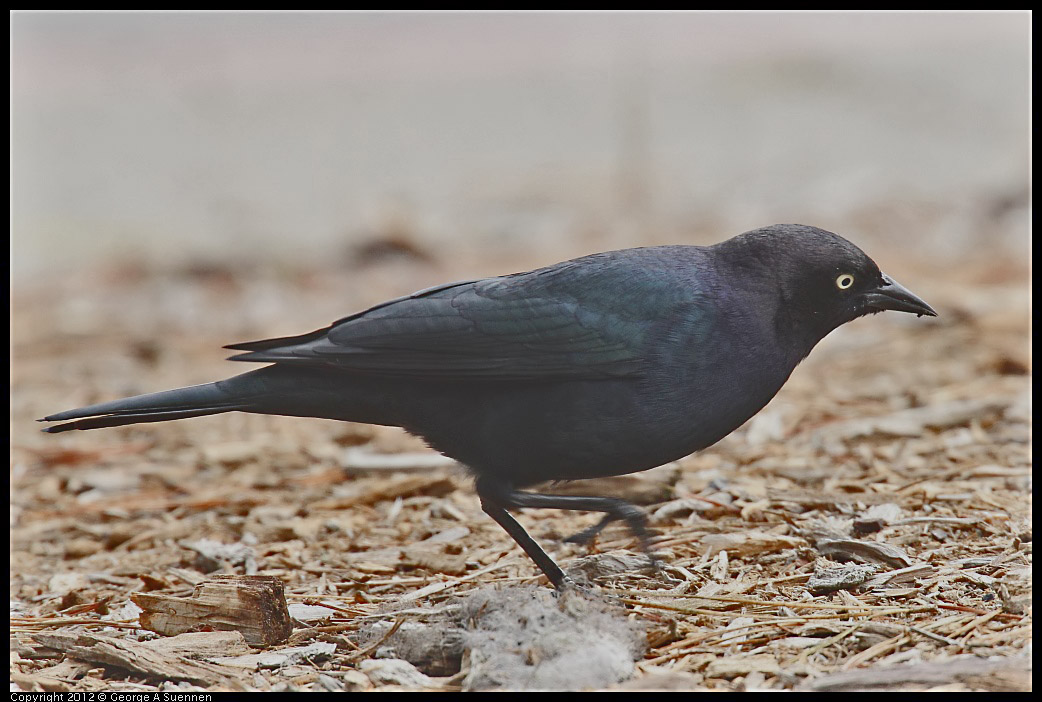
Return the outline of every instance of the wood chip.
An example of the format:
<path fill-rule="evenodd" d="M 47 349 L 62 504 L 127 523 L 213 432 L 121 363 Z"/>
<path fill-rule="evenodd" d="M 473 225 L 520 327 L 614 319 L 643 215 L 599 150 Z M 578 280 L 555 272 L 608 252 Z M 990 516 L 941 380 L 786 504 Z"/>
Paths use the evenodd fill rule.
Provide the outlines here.
<path fill-rule="evenodd" d="M 406 661 L 398 659 L 371 659 L 360 662 L 359 667 L 376 685 L 395 685 L 408 689 L 431 689 L 438 686 L 434 681 L 411 664 Z"/>
<path fill-rule="evenodd" d="M 756 672 L 773 676 L 780 673 L 781 668 L 775 656 L 770 654 L 752 654 L 748 655 L 728 656 L 719 658 L 710 662 L 705 671 L 705 676 L 709 678 L 721 678 L 730 679 Z"/>
<path fill-rule="evenodd" d="M 250 645 L 271 645 L 286 641 L 293 630 L 281 580 L 270 576 L 250 576 L 218 575 L 198 585 L 191 597 L 177 597 L 152 593 L 136 593 L 130 597 L 143 611 L 140 616 L 141 627 L 169 636 L 195 631 L 228 630 L 240 632 Z"/>
<path fill-rule="evenodd" d="M 855 564 L 850 564 L 843 566 L 824 568 L 817 568 L 814 574 L 807 583 L 808 590 L 814 595 L 823 595 L 842 590 L 856 588 L 865 582 L 875 571 L 875 567 Z"/>
<path fill-rule="evenodd" d="M 1013 402 L 1007 395 L 977 400 L 962 400 L 904 410 L 880 417 L 852 420 L 827 426 L 815 432 L 815 439 L 824 442 L 838 440 L 845 441 L 877 435 L 903 437 L 919 437 L 928 429 L 941 429 L 968 424 L 972 420 L 999 414 Z"/>
<path fill-rule="evenodd" d="M 301 663 L 310 663 L 326 659 L 335 653 L 337 646 L 333 643 L 316 642 L 306 646 L 294 647 L 236 656 L 221 656 L 210 658 L 212 662 L 230 666 L 254 670 L 267 669 L 278 669 Z"/>
<path fill-rule="evenodd" d="M 356 482 L 349 487 L 352 494 L 318 501 L 310 505 L 312 510 L 340 510 L 418 495 L 443 496 L 455 491 L 455 483 L 445 475 L 425 474 L 394 476 L 383 481 L 368 483 Z"/>
<path fill-rule="evenodd" d="M 42 632 L 33 636 L 39 643 L 64 652 L 71 658 L 93 664 L 130 672 L 152 680 L 165 681 L 185 681 L 206 686 L 217 685 L 240 689 L 228 672 L 217 665 L 202 661 L 193 661 L 184 656 L 166 651 L 159 651 L 143 642 L 137 642 L 126 639 L 87 633 L 76 634 L 61 632 Z"/>
<path fill-rule="evenodd" d="M 242 633 L 238 631 L 210 631 L 185 633 L 174 636 L 154 639 L 142 643 L 147 647 L 162 654 L 183 656 L 194 659 L 204 659 L 222 655 L 244 654 L 251 651 Z"/>
<path fill-rule="evenodd" d="M 834 673 L 806 682 L 798 689 L 809 691 L 853 691 L 926 689 L 945 684 L 962 683 L 967 690 L 982 691 L 1031 691 L 1031 664 L 1029 660 L 1021 661 L 1006 660 L 990 661 L 970 656 L 961 656 L 955 661 L 871 668 Z"/>
<path fill-rule="evenodd" d="M 928 564 L 920 563 L 905 568 L 878 574 L 868 579 L 864 584 L 863 589 L 873 589 L 905 583 L 912 582 L 918 578 L 924 578 L 936 572 L 936 569 Z"/>
<path fill-rule="evenodd" d="M 422 568 L 432 572 L 454 575 L 460 575 L 466 572 L 466 556 L 462 554 L 451 554 L 440 551 L 430 546 L 421 546 L 417 545 L 401 548 L 401 564 L 407 567 Z"/>
<path fill-rule="evenodd" d="M 728 551 L 731 556 L 743 557 L 752 555 L 777 552 L 806 546 L 807 542 L 801 538 L 794 537 L 754 530 L 722 534 L 707 534 L 702 538 L 702 542 L 707 548 L 707 554 L 712 555 L 722 551 Z"/>
<path fill-rule="evenodd" d="M 890 544 L 849 539 L 821 539 L 816 542 L 815 547 L 822 555 L 839 560 L 855 560 L 895 567 L 906 567 L 912 565 L 912 559 L 903 551 L 897 547 Z"/>

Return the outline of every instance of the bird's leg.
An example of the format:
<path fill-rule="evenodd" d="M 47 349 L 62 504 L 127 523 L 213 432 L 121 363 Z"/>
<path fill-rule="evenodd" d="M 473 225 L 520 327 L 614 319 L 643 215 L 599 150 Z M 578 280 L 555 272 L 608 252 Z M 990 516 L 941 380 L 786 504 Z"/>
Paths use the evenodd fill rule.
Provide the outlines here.
<path fill-rule="evenodd" d="M 599 522 L 591 526 L 564 539 L 565 543 L 574 543 L 582 545 L 587 545 L 609 524 L 619 519 L 619 517 L 609 513 L 604 516 Z"/>
<path fill-rule="evenodd" d="M 596 524 L 565 539 L 569 542 L 584 544 L 588 543 L 610 523 L 621 520 L 625 521 L 631 532 L 638 540 L 641 549 L 649 558 L 652 565 L 656 565 L 656 560 L 652 554 L 646 516 L 643 510 L 624 500 L 616 498 L 589 496 L 559 496 L 515 491 L 516 498 L 515 507 L 535 507 L 604 512 L 605 516 Z"/>
<path fill-rule="evenodd" d="M 565 589 L 570 585 L 571 581 L 554 561 L 543 550 L 525 530 L 506 510 L 495 498 L 481 491 L 479 484 L 479 494 L 483 511 L 499 524 L 505 530 L 536 564 L 549 580 L 556 590 L 561 591 Z"/>
<path fill-rule="evenodd" d="M 560 571 L 517 522 L 504 511 L 502 515 L 511 521 L 511 527 L 486 507 L 486 500 L 490 501 L 501 510 L 505 508 L 542 508 L 604 512 L 605 516 L 599 523 L 567 539 L 585 544 L 612 521 L 624 520 L 653 565 L 657 563 L 651 552 L 646 516 L 641 509 L 623 499 L 591 496 L 563 496 L 524 492 L 502 484 L 479 481 L 478 488 L 485 511 L 504 527 L 533 559 L 553 583 L 551 574 L 538 558 L 521 539 L 526 539 L 542 558 Z"/>

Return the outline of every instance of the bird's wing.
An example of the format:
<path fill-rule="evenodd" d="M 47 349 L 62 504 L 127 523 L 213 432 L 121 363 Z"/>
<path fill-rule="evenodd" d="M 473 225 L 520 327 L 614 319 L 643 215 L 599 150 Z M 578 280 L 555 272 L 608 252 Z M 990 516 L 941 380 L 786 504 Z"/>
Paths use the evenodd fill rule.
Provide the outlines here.
<path fill-rule="evenodd" d="M 618 301 L 621 290 L 584 286 L 569 276 L 546 275 L 538 272 L 450 284 L 414 293 L 340 320 L 329 327 L 301 336 L 232 345 L 228 347 L 246 351 L 231 360 L 331 366 L 354 372 L 391 377 L 455 380 L 512 380 L 629 378 L 640 374 L 640 349 L 646 325 L 640 319 L 613 309 L 612 300 Z"/>

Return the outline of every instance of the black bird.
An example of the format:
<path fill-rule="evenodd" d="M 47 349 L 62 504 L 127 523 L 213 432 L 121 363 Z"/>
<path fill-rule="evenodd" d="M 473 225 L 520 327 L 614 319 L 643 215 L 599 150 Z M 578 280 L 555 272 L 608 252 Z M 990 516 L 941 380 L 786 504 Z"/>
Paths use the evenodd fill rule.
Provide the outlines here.
<path fill-rule="evenodd" d="M 887 276 L 857 247 L 836 234 L 806 225 L 785 224 L 756 229 L 712 246 L 660 246 L 598 253 L 523 273 L 440 285 L 377 305 L 305 335 L 230 345 L 243 352 L 230 359 L 273 364 L 226 380 L 103 403 L 51 415 L 40 421 L 72 421 L 44 429 L 50 433 L 170 420 L 235 411 L 324 418 L 403 427 L 472 470 L 483 509 L 511 535 L 559 590 L 570 581 L 506 510 L 539 507 L 605 512 L 602 522 L 572 538 L 586 541 L 612 520 L 624 519 L 648 551 L 644 512 L 619 498 L 559 496 L 523 492 L 520 488 L 550 480 L 572 480 L 639 472 L 713 445 L 763 408 L 815 345 L 836 327 L 865 315 L 890 310 L 935 316 L 933 308 Z"/>

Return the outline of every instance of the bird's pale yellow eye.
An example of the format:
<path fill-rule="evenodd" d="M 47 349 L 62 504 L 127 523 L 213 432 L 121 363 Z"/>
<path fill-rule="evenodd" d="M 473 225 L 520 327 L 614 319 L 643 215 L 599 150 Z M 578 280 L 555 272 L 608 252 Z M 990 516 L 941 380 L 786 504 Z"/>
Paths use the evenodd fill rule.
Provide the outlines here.
<path fill-rule="evenodd" d="M 836 285 L 839 289 L 844 290 L 848 289 L 852 286 L 854 282 L 854 276 L 845 273 L 838 276 L 836 280 Z"/>

